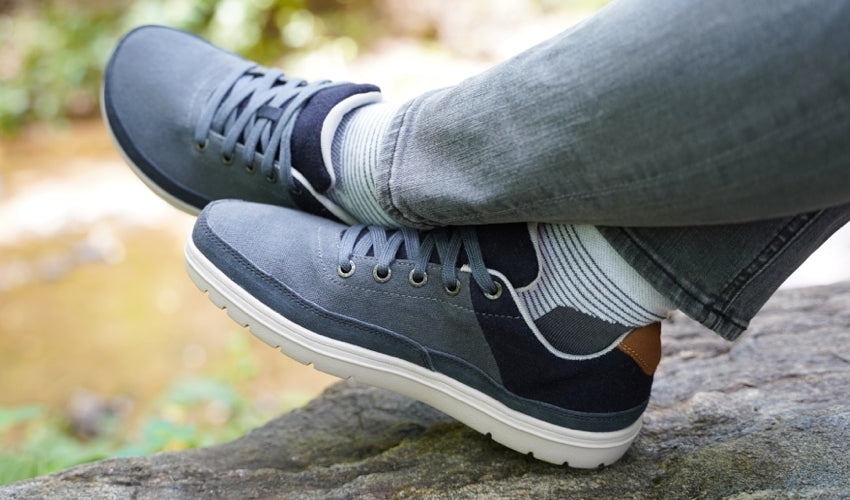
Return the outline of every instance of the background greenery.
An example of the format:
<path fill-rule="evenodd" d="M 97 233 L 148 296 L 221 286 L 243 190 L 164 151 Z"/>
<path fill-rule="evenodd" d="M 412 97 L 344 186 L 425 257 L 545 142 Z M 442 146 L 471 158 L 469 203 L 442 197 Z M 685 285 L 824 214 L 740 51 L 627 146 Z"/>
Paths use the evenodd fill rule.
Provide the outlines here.
<path fill-rule="evenodd" d="M 119 212 L 99 205 L 97 217 L 84 210 L 47 236 L 20 230 L 18 240 L 0 246 L 0 485 L 93 460 L 201 446 L 230 440 L 273 417 L 302 404 L 331 378 L 308 384 L 307 375 L 282 367 L 286 359 L 235 327 L 186 281 L 179 253 L 190 217 L 175 213 L 146 224 L 123 220 Z M 383 39 L 403 40 L 393 62 L 406 57 L 406 70 L 421 63 L 430 74 L 447 72 L 445 63 L 452 53 L 485 67 L 504 54 L 485 50 L 505 40 L 514 27 L 539 28 L 532 22 L 552 21 L 549 32 L 571 22 L 546 16 L 550 11 L 593 12 L 604 0 L 0 0 L 0 224 L 17 223 L 21 217 L 7 208 L 35 193 L 41 193 L 29 220 L 52 222 L 51 213 L 70 213 L 69 204 L 82 205 L 87 192 L 81 188 L 105 178 L 112 188 L 123 186 L 118 173 L 131 177 L 98 120 L 98 94 L 105 64 L 118 38 L 138 24 L 164 24 L 195 32 L 216 44 L 267 64 L 328 52 L 344 54 L 346 62 L 379 47 Z M 441 57 L 423 62 L 418 58 L 428 51 L 404 51 L 404 43 L 443 47 Z M 104 255 L 87 243 L 107 235 Z M 178 218 L 179 237 L 164 228 Z M 126 181 L 152 197 L 134 178 Z M 482 26 L 489 27 L 491 38 L 480 36 Z M 74 393 L 77 387 L 88 388 L 82 396 Z"/>
<path fill-rule="evenodd" d="M 31 121 L 90 116 L 96 112 L 99 86 L 107 59 L 118 38 L 132 27 L 148 23 L 168 25 L 198 33 L 219 45 L 266 64 L 288 53 L 310 51 L 341 37 L 366 43 L 383 33 L 382 23 L 368 21 L 378 16 L 374 2 L 366 0 L 327 1 L 285 0 L 140 0 L 136 1 L 68 0 L 0 1 L 0 46 L 4 52 L 0 62 L 0 129 L 9 132 Z"/>
<path fill-rule="evenodd" d="M 0 406 L 0 477 L 0 485 L 63 469 L 78 464 L 106 458 L 138 455 L 210 445 L 234 439 L 279 413 L 259 410 L 235 385 L 255 375 L 256 361 L 247 349 L 249 337 L 242 332 L 233 332 L 229 339 L 230 369 L 224 373 L 177 380 L 159 396 L 147 413 L 128 426 L 125 420 L 130 401 L 103 401 L 93 395 L 88 407 L 75 412 L 74 416 L 54 411 L 41 405 Z M 286 411 L 303 404 L 307 400 L 295 397 L 284 403 L 279 410 Z"/>

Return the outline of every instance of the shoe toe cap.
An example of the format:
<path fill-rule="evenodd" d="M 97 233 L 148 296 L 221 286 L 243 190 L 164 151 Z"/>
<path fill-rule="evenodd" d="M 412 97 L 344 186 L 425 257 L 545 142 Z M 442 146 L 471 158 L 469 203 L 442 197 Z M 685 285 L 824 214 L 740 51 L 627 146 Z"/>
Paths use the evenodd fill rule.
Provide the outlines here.
<path fill-rule="evenodd" d="M 145 26 L 129 32 L 117 46 L 107 67 L 103 88 L 103 105 L 106 121 L 117 143 L 137 173 L 170 196 L 198 210 L 211 200 L 223 198 L 241 198 L 288 204 L 288 197 L 280 185 L 264 181 L 261 176 L 244 175 L 243 168 L 224 168 L 214 147 L 205 153 L 197 149 L 194 136 L 196 124 L 206 101 L 223 77 L 237 69 L 247 69 L 254 64 L 221 49 L 193 35 L 169 28 L 157 26 Z"/>
<path fill-rule="evenodd" d="M 335 258 L 334 249 L 328 247 L 328 233 L 340 233 L 346 227 L 330 220 L 287 208 L 234 200 L 224 200 L 211 203 L 201 212 L 192 235 L 193 243 L 211 262 L 238 281 L 247 268 L 289 285 L 295 289 L 308 288 L 318 272 L 317 266 L 322 265 L 318 255 L 322 255 L 324 259 Z"/>
<path fill-rule="evenodd" d="M 194 107 L 198 107 L 224 73 L 241 64 L 247 67 L 250 63 L 234 55 L 215 47 L 196 36 L 172 29 L 158 26 L 144 26 L 128 33 L 117 46 L 108 64 L 104 80 L 104 100 L 112 118 L 119 120 L 121 125 L 137 140 L 142 142 L 161 141 L 165 134 L 186 129 Z"/>

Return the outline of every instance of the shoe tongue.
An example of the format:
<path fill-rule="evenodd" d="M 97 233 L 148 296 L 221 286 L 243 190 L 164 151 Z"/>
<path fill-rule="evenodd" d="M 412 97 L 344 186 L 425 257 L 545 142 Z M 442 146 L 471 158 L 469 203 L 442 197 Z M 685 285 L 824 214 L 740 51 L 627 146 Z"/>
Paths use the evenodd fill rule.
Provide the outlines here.
<path fill-rule="evenodd" d="M 328 88 L 317 93 L 304 105 L 297 117 L 290 141 L 292 166 L 301 173 L 317 192 L 324 193 L 331 187 L 331 178 L 327 168 L 324 163 L 322 149 L 320 140 L 325 119 L 332 108 L 347 98 L 359 93 L 380 92 L 379 87 L 372 85 L 346 84 Z"/>
<path fill-rule="evenodd" d="M 488 268 L 498 271 L 505 275 L 516 289 L 530 284 L 538 275 L 538 264 L 537 253 L 529 231 L 528 224 L 523 223 L 515 224 L 489 225 L 475 227 L 482 252 L 484 262 Z"/>

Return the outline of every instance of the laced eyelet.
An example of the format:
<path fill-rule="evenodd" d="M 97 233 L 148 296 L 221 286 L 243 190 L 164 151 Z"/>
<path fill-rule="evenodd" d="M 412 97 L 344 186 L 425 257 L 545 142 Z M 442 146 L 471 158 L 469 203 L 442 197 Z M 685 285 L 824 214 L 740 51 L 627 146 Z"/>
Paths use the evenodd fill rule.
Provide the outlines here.
<path fill-rule="evenodd" d="M 234 157 L 233 156 L 229 156 L 225 154 L 221 154 L 220 159 L 223 164 L 227 165 L 231 165 L 234 161 Z"/>
<path fill-rule="evenodd" d="M 409 274 L 408 279 L 410 285 L 417 288 L 425 286 L 428 280 L 427 272 L 423 272 L 422 275 L 421 280 L 415 280 L 415 270 L 412 268 Z"/>
<path fill-rule="evenodd" d="M 265 176 L 266 181 L 270 183 L 271 184 L 273 184 L 277 182 L 277 178 L 273 176 Z"/>
<path fill-rule="evenodd" d="M 503 290 L 502 286 L 499 282 L 495 281 L 496 288 L 495 292 L 491 294 L 486 292 L 483 293 L 484 297 L 491 300 L 496 300 L 500 298 L 502 294 Z"/>
<path fill-rule="evenodd" d="M 253 174 L 255 171 L 256 170 L 254 165 L 252 164 L 250 165 L 245 165 L 245 171 L 250 174 Z"/>
<path fill-rule="evenodd" d="M 454 285 L 451 289 L 450 287 L 444 285 L 443 289 L 448 295 L 453 296 L 454 296 L 460 293 L 461 289 L 461 284 L 459 280 L 456 280 Z"/>
<path fill-rule="evenodd" d="M 207 139 L 202 143 L 195 143 L 195 147 L 197 151 L 202 152 L 206 151 L 207 148 L 209 144 L 209 139 Z"/>
<path fill-rule="evenodd" d="M 353 261 L 349 260 L 349 268 L 347 271 L 342 268 L 342 266 L 338 266 L 337 271 L 338 275 L 343 278 L 347 278 L 353 275 L 355 271 L 356 267 Z"/>
<path fill-rule="evenodd" d="M 385 283 L 389 281 L 392 275 L 392 272 L 390 268 L 387 267 L 386 274 L 382 276 L 377 273 L 379 273 L 378 266 L 375 266 L 372 273 L 374 280 L 379 283 Z"/>

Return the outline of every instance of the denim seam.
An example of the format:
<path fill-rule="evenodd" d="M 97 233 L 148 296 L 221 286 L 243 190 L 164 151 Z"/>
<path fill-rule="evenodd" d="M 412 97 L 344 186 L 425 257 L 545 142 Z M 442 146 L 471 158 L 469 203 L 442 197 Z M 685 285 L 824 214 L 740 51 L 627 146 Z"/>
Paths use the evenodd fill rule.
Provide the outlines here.
<path fill-rule="evenodd" d="M 654 264 L 656 268 L 665 274 L 666 278 L 672 282 L 679 290 L 700 305 L 707 313 L 716 315 L 721 320 L 728 321 L 743 330 L 747 327 L 748 322 L 742 319 L 729 316 L 725 310 L 717 307 L 717 300 L 689 281 L 685 281 L 678 277 L 663 263 L 658 260 L 652 253 L 648 251 L 632 233 L 628 228 L 620 228 L 625 237 L 648 259 Z M 710 322 L 705 318 L 705 324 L 710 328 L 714 328 L 719 324 L 717 320 Z"/>
<path fill-rule="evenodd" d="M 393 188 L 393 173 L 398 157 L 405 149 L 404 131 L 408 117 L 417 106 L 423 97 L 420 97 L 408 103 L 404 109 L 400 110 L 387 134 L 396 136 L 392 139 L 389 139 L 382 152 L 382 160 L 385 164 L 378 176 L 381 181 L 378 191 L 380 204 L 390 216 L 406 225 L 415 224 L 403 212 L 397 203 Z"/>
<path fill-rule="evenodd" d="M 728 282 L 720 293 L 721 297 L 728 297 L 724 313 L 733 307 L 734 303 L 738 298 L 751 283 L 757 277 L 778 258 L 782 255 L 789 246 L 797 240 L 798 236 L 819 219 L 823 211 L 814 213 L 802 214 L 790 219 L 751 261 L 742 271 Z M 735 284 L 740 282 L 740 286 Z"/>
<path fill-rule="evenodd" d="M 399 110 L 388 132 L 389 137 L 384 144 L 381 156 L 382 169 L 377 178 L 381 180 L 378 189 L 378 200 L 384 210 L 393 218 L 406 225 L 422 229 L 444 225 L 435 222 L 428 218 L 412 214 L 413 210 L 404 202 L 403 198 L 396 195 L 393 190 L 394 170 L 395 166 L 407 147 L 407 130 L 409 122 L 415 120 L 423 105 L 426 98 L 443 89 L 437 89 L 421 95 L 409 102 Z M 379 188 L 384 187 L 384 192 Z"/>
<path fill-rule="evenodd" d="M 387 340 L 403 347 L 411 347 L 408 343 L 400 341 L 388 333 L 378 329 L 369 328 L 337 317 L 324 311 L 319 310 L 306 303 L 302 298 L 270 276 L 262 272 L 254 266 L 240 253 L 221 239 L 215 233 L 206 223 L 201 226 L 204 233 L 211 237 L 214 244 L 241 264 L 252 274 L 262 281 L 268 284 L 293 300 L 299 307 L 308 312 L 347 327 L 354 328 L 368 334 L 378 334 Z M 435 370 L 426 349 L 422 346 L 418 346 L 420 360 L 428 369 Z"/>

